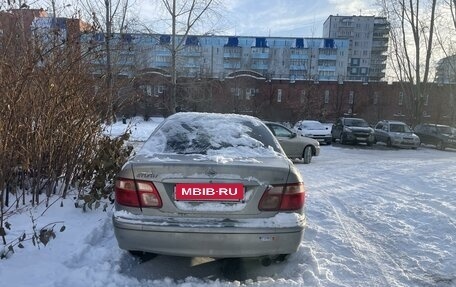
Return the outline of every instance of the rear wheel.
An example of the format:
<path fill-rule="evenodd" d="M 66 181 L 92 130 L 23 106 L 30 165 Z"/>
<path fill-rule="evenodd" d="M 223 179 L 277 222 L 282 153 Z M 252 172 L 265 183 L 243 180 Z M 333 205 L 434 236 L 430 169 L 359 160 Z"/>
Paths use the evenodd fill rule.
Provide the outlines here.
<path fill-rule="evenodd" d="M 346 139 L 346 135 L 343 133 L 341 133 L 340 138 L 340 143 L 342 144 L 346 144 L 347 143 Z"/>
<path fill-rule="evenodd" d="M 392 139 L 388 138 L 386 144 L 389 148 L 390 147 L 392 146 L 391 140 Z"/>
<path fill-rule="evenodd" d="M 445 150 L 445 146 L 443 141 L 441 140 L 437 143 L 436 148 L 440 150 Z"/>
<path fill-rule="evenodd" d="M 312 156 L 312 148 L 309 146 L 308 146 L 304 148 L 303 155 L 303 161 L 305 164 L 309 164 L 311 162 Z"/>

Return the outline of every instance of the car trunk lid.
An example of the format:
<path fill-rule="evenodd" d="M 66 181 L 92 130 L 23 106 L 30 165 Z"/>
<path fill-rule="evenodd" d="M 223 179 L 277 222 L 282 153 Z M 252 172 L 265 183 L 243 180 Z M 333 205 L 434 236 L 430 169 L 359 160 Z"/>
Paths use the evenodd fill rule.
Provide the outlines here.
<path fill-rule="evenodd" d="M 196 155 L 160 155 L 146 161 L 142 157 L 130 163 L 130 169 L 125 169 L 129 174 L 120 175 L 137 180 L 152 182 L 158 191 L 163 202 L 163 207 L 158 209 L 152 208 L 142 208 L 142 213 L 148 215 L 185 214 L 190 216 L 195 215 L 208 214 L 224 216 L 228 214 L 246 215 L 259 214 L 258 204 L 265 190 L 274 185 L 287 183 L 291 165 L 287 159 L 268 158 L 254 159 L 226 159 L 222 158 L 212 159 Z M 210 194 L 200 201 L 197 193 L 192 200 L 180 200 L 176 196 L 177 189 L 181 184 L 202 189 L 209 184 L 223 187 L 230 187 L 234 184 L 241 185 L 243 195 L 241 200 L 236 200 L 211 198 Z M 199 190 L 201 194 L 205 190 Z M 187 195 L 190 191 L 186 189 Z"/>

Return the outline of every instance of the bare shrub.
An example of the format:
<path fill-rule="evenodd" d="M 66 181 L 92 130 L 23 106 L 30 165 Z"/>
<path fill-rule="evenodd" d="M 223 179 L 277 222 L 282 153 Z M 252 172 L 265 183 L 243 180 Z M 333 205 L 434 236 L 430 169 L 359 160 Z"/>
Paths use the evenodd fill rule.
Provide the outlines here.
<path fill-rule="evenodd" d="M 99 110 L 106 105 L 102 98 L 95 96 L 94 87 L 99 86 L 102 79 L 94 77 L 89 73 L 88 65 L 77 41 L 65 42 L 59 37 L 20 37 L 14 30 L 9 33 L 4 33 L 0 40 L 0 192 L 0 236 L 6 245 L 6 236 L 5 223 L 8 215 L 21 206 L 29 204 L 33 206 L 43 203 L 49 206 L 49 199 L 53 194 L 66 197 L 71 186 L 77 186 L 80 190 L 80 196 L 84 197 L 85 192 L 93 194 L 94 188 L 88 189 L 83 188 L 96 183 L 97 188 L 102 189 L 102 180 L 110 180 L 116 169 L 111 166 L 107 168 L 99 165 L 95 169 L 94 164 L 108 149 L 116 161 L 124 161 L 128 155 L 128 150 L 123 150 L 124 137 L 117 139 L 106 138 L 102 133 L 103 117 Z M 97 195 L 96 200 L 102 197 Z"/>

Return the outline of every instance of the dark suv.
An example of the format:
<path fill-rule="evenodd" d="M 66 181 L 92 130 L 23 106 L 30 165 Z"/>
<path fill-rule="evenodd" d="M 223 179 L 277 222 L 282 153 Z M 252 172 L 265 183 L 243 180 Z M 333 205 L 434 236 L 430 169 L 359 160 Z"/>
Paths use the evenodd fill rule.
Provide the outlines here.
<path fill-rule="evenodd" d="M 443 150 L 447 147 L 456 148 L 456 136 L 453 131 L 452 127 L 446 125 L 434 124 L 419 124 L 414 128 L 415 133 L 419 136 L 422 143 L 435 145 L 437 149 Z"/>
<path fill-rule="evenodd" d="M 338 119 L 332 127 L 331 133 L 333 143 L 338 138 L 341 144 L 352 143 L 358 143 L 362 142 L 367 144 L 368 146 L 372 145 L 375 141 L 374 131 L 364 119 L 358 118 L 347 118 L 343 117 Z"/>

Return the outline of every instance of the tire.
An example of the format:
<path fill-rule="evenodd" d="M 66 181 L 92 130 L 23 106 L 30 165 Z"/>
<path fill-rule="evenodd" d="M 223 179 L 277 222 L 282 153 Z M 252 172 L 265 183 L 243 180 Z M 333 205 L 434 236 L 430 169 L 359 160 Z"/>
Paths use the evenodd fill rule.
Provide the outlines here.
<path fill-rule="evenodd" d="M 393 146 L 392 145 L 391 140 L 389 137 L 386 142 L 386 145 L 389 147 Z"/>
<path fill-rule="evenodd" d="M 308 146 L 304 148 L 302 157 L 304 165 L 305 164 L 309 164 L 311 161 L 313 152 L 312 151 L 312 147 L 310 146 Z"/>
<path fill-rule="evenodd" d="M 443 141 L 441 140 L 436 144 L 436 148 L 440 150 L 445 150 L 445 146 Z"/>
<path fill-rule="evenodd" d="M 340 136 L 340 144 L 346 144 L 347 142 L 345 138 L 346 137 L 344 133 L 341 133 Z"/>
<path fill-rule="evenodd" d="M 334 142 L 332 143 L 336 142 L 336 139 L 333 135 L 331 141 L 332 142 Z"/>
<path fill-rule="evenodd" d="M 329 141 L 326 141 L 326 145 L 331 145 L 332 141 L 333 140 Z"/>

